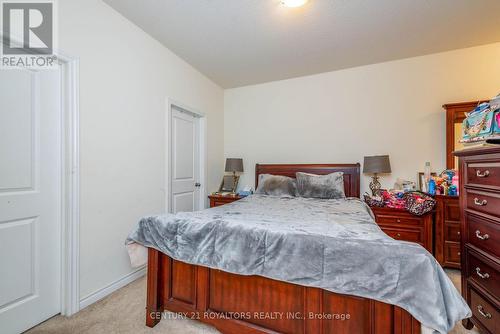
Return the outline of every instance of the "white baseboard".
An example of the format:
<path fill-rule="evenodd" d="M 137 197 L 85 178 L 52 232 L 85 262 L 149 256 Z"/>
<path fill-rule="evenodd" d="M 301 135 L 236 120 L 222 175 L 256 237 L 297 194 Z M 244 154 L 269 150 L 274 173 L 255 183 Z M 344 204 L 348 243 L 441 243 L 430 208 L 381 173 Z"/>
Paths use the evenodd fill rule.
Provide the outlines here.
<path fill-rule="evenodd" d="M 117 290 L 138 279 L 145 275 L 147 270 L 146 265 L 140 267 L 136 270 L 128 274 L 106 286 L 87 296 L 81 299 L 79 303 L 79 309 L 81 310 L 90 305 L 102 299 Z"/>

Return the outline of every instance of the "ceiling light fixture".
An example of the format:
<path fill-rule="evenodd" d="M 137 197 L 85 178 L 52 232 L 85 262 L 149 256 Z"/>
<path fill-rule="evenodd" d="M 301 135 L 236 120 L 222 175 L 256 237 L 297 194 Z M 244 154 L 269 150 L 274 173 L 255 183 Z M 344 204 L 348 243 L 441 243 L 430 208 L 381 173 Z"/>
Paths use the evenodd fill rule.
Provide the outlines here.
<path fill-rule="evenodd" d="M 281 0 L 281 4 L 284 6 L 293 8 L 298 7 L 305 5 L 308 1 L 309 0 Z"/>

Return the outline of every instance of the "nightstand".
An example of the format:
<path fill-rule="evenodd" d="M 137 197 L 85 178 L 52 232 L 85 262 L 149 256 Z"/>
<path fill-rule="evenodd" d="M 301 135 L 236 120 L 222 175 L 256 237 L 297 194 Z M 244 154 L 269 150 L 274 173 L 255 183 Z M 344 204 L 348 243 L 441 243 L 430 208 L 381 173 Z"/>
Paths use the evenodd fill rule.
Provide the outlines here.
<path fill-rule="evenodd" d="M 210 208 L 215 207 L 227 204 L 241 199 L 242 197 L 238 195 L 234 196 L 228 195 L 222 196 L 224 195 L 215 195 L 213 194 L 208 196 L 210 200 Z"/>
<path fill-rule="evenodd" d="M 395 239 L 400 240 L 414 242 L 418 243 L 428 250 L 433 255 L 433 212 L 430 212 L 422 216 L 417 216 L 410 213 L 403 209 L 396 209 L 384 207 L 371 207 L 372 210 L 376 218 L 377 223 L 386 234 Z"/>

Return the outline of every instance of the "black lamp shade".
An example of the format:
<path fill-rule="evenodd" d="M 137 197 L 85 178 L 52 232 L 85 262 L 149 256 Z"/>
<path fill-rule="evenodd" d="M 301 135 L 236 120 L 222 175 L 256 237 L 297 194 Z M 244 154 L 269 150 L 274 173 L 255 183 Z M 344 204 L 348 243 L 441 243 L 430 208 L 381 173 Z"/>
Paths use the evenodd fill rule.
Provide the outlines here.
<path fill-rule="evenodd" d="M 244 171 L 243 166 L 243 159 L 239 158 L 228 158 L 226 159 L 225 170 L 227 172 L 242 172 Z"/>

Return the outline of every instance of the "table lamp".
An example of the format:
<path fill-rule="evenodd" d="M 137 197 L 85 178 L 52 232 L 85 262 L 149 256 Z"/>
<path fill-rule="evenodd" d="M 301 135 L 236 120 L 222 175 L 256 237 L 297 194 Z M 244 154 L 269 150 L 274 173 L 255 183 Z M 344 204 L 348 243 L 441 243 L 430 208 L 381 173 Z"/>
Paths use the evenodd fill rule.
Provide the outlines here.
<path fill-rule="evenodd" d="M 379 181 L 379 178 L 377 174 L 384 173 L 391 173 L 391 169 L 389 157 L 388 155 L 381 155 L 379 156 L 368 156 L 364 157 L 363 173 L 373 174 L 372 179 L 369 186 L 372 192 L 372 196 L 376 196 L 380 195 L 380 191 L 381 185 Z"/>
<path fill-rule="evenodd" d="M 237 183 L 237 179 L 236 172 L 242 172 L 244 171 L 243 166 L 243 159 L 239 158 L 227 158 L 226 161 L 225 168 L 225 172 L 232 172 L 233 174 L 233 183 L 234 187 L 232 193 L 234 194 L 236 189 Z"/>

